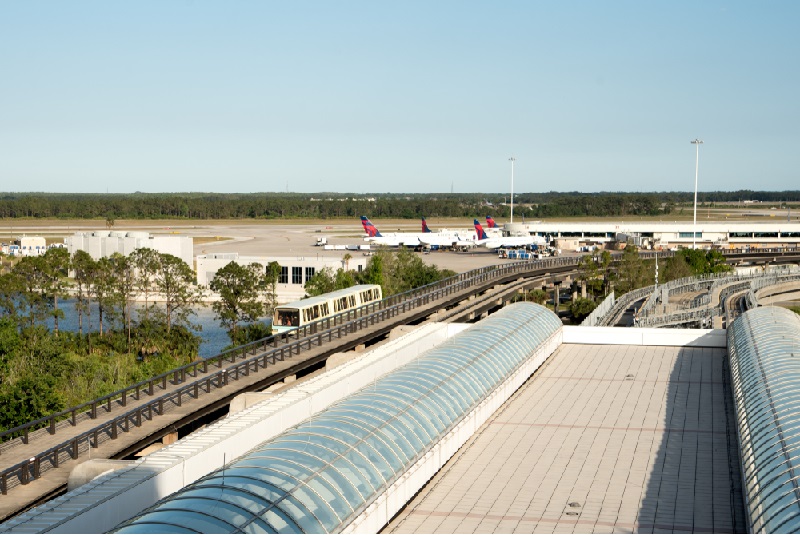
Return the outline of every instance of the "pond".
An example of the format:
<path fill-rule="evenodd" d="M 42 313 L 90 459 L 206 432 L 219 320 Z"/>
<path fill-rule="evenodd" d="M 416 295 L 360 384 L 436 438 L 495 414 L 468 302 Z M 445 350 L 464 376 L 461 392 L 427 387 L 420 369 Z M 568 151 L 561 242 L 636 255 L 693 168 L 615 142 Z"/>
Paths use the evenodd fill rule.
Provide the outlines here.
<path fill-rule="evenodd" d="M 189 320 L 201 328 L 193 333 L 202 337 L 198 352 L 200 357 L 207 358 L 219 354 L 224 348 L 230 344 L 230 340 L 225 329 L 221 327 L 211 306 L 199 305 L 194 309 L 195 315 Z M 76 332 L 78 328 L 78 315 L 76 311 L 74 299 L 59 300 L 59 308 L 64 312 L 64 317 L 59 320 L 59 329 Z M 92 303 L 91 310 L 90 329 L 97 330 L 98 324 L 98 309 L 96 303 Z M 50 317 L 45 324 L 52 330 L 54 321 Z M 84 331 L 87 330 L 87 319 L 84 315 Z M 271 319 L 267 318 L 262 320 L 266 323 L 271 323 Z"/>

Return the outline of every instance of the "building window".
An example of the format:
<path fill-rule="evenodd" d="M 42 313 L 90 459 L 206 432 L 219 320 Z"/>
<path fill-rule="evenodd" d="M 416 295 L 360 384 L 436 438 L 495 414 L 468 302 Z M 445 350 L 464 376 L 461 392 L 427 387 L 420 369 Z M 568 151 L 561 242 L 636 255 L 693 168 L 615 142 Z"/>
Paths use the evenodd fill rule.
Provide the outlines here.
<path fill-rule="evenodd" d="M 292 268 L 292 283 L 295 284 L 302 284 L 302 267 L 299 267 L 295 266 L 293 267 Z"/>
<path fill-rule="evenodd" d="M 281 265 L 281 269 L 278 281 L 281 284 L 288 284 L 288 267 L 282 266 Z"/>
<path fill-rule="evenodd" d="M 692 238 L 693 236 L 691 232 L 679 232 L 679 238 Z M 696 232 L 694 237 L 697 238 L 702 238 L 702 232 Z"/>
<path fill-rule="evenodd" d="M 314 276 L 315 272 L 315 268 L 313 267 L 306 267 L 305 270 L 305 281 L 307 282 Z"/>

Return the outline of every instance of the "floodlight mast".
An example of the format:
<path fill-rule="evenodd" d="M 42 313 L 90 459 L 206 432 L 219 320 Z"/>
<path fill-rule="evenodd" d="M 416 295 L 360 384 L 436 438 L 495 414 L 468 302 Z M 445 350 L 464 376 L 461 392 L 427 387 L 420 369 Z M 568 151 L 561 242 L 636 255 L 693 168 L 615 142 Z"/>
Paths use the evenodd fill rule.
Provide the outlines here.
<path fill-rule="evenodd" d="M 508 159 L 511 163 L 511 194 L 510 201 L 511 199 L 510 208 L 511 206 L 510 213 L 510 223 L 513 223 L 513 213 L 514 179 L 514 163 L 516 158 L 512 156 Z"/>
<path fill-rule="evenodd" d="M 696 225 L 697 203 L 698 176 L 699 168 L 699 148 L 700 144 L 703 144 L 703 140 L 696 139 L 689 142 L 696 145 L 696 170 L 695 179 L 694 200 L 693 223 L 693 249 L 696 249 Z"/>

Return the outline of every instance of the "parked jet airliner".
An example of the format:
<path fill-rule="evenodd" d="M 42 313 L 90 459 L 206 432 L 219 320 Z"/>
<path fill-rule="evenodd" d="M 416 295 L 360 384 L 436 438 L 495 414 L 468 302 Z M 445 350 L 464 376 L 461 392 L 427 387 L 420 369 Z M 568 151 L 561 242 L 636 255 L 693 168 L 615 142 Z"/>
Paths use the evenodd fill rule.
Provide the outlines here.
<path fill-rule="evenodd" d="M 422 221 L 423 232 L 419 233 L 402 233 L 404 232 L 382 234 L 366 216 L 361 216 L 362 225 L 367 235 L 365 241 L 378 245 L 385 245 L 391 247 L 397 247 L 401 246 L 418 248 L 423 245 L 442 246 L 450 246 L 452 242 L 458 239 L 457 234 L 453 232 L 433 232 L 428 229 L 424 217 Z"/>
<path fill-rule="evenodd" d="M 477 244 L 490 249 L 524 247 L 534 245 L 539 247 L 543 247 L 547 245 L 547 241 L 544 237 L 529 235 L 531 236 L 509 236 L 489 237 L 476 218 L 474 222 L 475 229 L 478 237 Z"/>

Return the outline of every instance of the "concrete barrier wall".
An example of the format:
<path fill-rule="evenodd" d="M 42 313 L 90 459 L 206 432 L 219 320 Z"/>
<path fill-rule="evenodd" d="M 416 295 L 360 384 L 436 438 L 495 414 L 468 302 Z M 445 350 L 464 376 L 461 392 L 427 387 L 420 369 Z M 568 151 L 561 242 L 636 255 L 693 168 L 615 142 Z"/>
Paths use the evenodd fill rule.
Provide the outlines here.
<path fill-rule="evenodd" d="M 563 343 L 575 344 L 612 345 L 671 346 L 714 347 L 727 347 L 725 329 L 668 329 L 646 328 L 594 327 L 572 326 L 564 326 Z"/>

